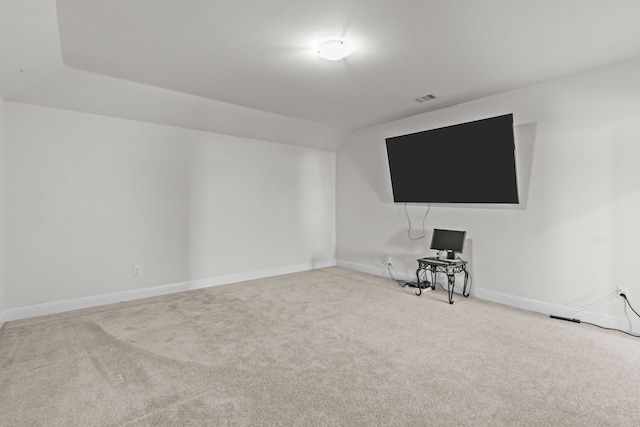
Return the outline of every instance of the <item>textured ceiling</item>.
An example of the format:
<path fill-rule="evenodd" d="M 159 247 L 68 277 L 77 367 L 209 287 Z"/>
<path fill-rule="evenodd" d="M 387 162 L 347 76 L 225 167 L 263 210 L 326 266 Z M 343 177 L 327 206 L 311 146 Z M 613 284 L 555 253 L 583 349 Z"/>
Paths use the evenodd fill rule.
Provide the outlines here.
<path fill-rule="evenodd" d="M 210 130 L 204 122 L 230 109 L 232 117 L 216 126 L 249 127 L 243 131 L 265 136 L 260 126 L 270 127 L 266 138 L 329 149 L 350 131 L 437 109 L 640 55 L 640 1 L 636 0 L 395 0 L 327 0 L 323 2 L 300 0 L 58 0 L 57 4 L 47 0 L 3 0 L 15 10 L 35 32 L 10 52 L 13 79 L 0 79 L 5 98 Z M 318 57 L 314 48 L 319 42 L 335 36 L 349 38 L 357 48 L 346 60 L 331 62 Z M 51 58 L 35 61 L 15 58 L 28 49 L 40 33 L 42 57 L 56 51 L 63 58 L 53 71 L 43 72 L 55 62 Z M 43 22 L 50 26 L 51 9 L 57 22 L 56 40 L 47 47 L 45 32 L 25 10 L 25 2 L 41 12 Z M 15 68 L 34 63 L 40 68 L 16 78 Z M 420 105 L 412 99 L 431 93 L 438 98 Z M 164 98 L 169 102 L 158 118 L 152 117 Z M 259 126 L 241 119 L 247 112 L 258 118 Z M 278 136 L 288 124 L 297 130 Z M 314 132 L 320 140 L 302 142 Z M 244 132 L 221 129 L 229 134 Z M 133 89 L 130 82 L 142 83 Z M 15 33 L 20 32 L 12 18 Z"/>

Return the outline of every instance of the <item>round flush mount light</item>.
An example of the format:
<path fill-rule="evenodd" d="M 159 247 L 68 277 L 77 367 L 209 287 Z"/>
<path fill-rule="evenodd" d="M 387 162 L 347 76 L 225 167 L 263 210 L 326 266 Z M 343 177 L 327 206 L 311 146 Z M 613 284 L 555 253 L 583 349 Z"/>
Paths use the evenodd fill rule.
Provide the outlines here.
<path fill-rule="evenodd" d="M 354 49 L 353 45 L 350 41 L 343 39 L 336 39 L 327 41 L 320 45 L 318 49 L 318 54 L 325 59 L 334 61 L 342 59 L 349 55 Z"/>

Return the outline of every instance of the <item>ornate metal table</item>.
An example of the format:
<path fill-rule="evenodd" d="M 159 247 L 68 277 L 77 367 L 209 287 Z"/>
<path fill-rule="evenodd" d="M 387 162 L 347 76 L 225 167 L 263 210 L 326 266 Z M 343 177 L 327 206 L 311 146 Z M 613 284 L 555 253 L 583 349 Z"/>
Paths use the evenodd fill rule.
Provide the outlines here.
<path fill-rule="evenodd" d="M 467 289 L 469 274 L 466 268 L 467 262 L 459 259 L 453 260 L 446 260 L 435 257 L 426 257 L 417 260 L 419 267 L 416 272 L 418 290 L 416 293 L 419 297 L 422 293 L 422 289 L 429 288 L 436 289 L 436 273 L 443 273 L 447 275 L 448 289 L 448 295 L 449 303 L 453 305 L 453 292 L 455 285 L 455 274 L 464 273 L 464 279 L 463 296 L 468 298 L 470 290 Z M 427 272 L 431 272 L 431 283 L 427 279 Z"/>

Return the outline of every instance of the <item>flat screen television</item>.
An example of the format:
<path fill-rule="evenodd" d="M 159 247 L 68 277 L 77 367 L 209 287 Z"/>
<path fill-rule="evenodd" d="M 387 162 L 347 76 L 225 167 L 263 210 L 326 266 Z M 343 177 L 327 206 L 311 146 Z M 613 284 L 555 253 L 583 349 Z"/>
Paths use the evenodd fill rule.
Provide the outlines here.
<path fill-rule="evenodd" d="M 464 203 L 519 204 L 517 184 L 513 122 L 513 114 L 499 116 L 395 137 L 387 138 L 386 143 L 394 202 L 429 203 Z"/>
<path fill-rule="evenodd" d="M 434 229 L 432 236 L 431 244 L 430 248 L 435 250 L 447 252 L 447 258 L 451 259 L 455 259 L 455 253 L 462 253 L 463 250 L 466 233 L 465 231 L 438 229 Z"/>

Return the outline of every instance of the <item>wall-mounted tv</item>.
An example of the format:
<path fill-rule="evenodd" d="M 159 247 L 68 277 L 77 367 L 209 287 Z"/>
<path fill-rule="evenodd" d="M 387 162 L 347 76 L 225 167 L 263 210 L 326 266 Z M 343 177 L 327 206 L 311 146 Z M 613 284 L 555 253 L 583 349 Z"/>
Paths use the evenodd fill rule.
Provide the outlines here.
<path fill-rule="evenodd" d="M 431 203 L 462 203 L 519 204 L 517 184 L 513 122 L 513 114 L 508 114 L 495 117 L 395 137 L 387 138 L 386 142 L 394 202 Z"/>

